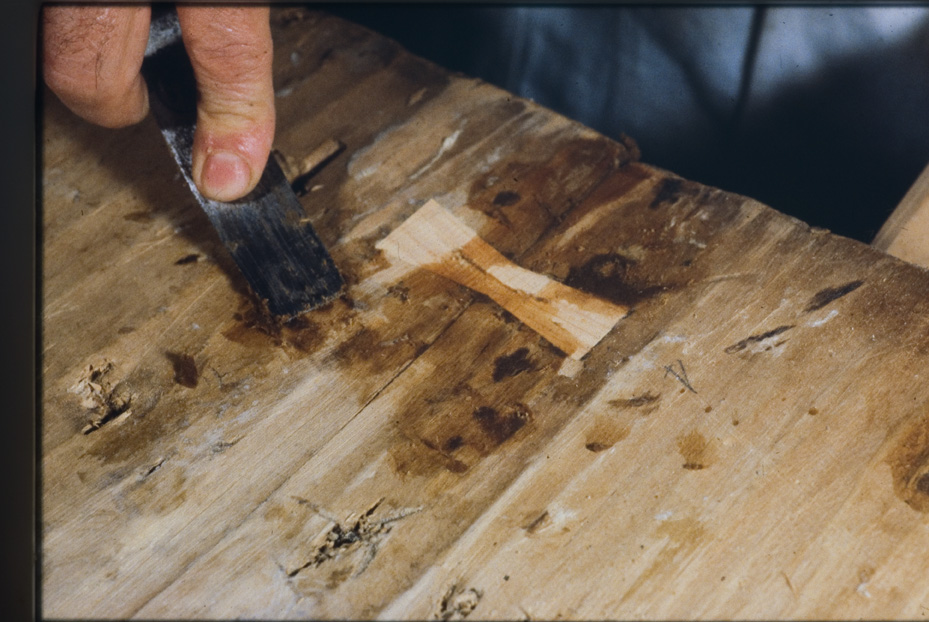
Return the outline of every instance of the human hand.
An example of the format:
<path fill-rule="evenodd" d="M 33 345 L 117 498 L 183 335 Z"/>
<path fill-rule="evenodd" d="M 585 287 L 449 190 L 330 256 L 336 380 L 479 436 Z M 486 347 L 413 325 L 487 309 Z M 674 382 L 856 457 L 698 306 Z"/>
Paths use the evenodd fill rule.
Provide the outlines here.
<path fill-rule="evenodd" d="M 192 163 L 193 178 L 203 196 L 220 201 L 230 201 L 246 195 L 258 182 L 267 162 L 274 136 L 275 116 L 271 66 L 272 48 L 268 7 L 192 6 L 176 6 L 183 39 L 193 67 L 199 93 Z M 137 123 L 148 114 L 148 93 L 140 71 L 148 38 L 151 13 L 149 6 L 51 5 L 43 9 L 43 75 L 48 86 L 74 113 L 98 125 L 115 128 Z"/>

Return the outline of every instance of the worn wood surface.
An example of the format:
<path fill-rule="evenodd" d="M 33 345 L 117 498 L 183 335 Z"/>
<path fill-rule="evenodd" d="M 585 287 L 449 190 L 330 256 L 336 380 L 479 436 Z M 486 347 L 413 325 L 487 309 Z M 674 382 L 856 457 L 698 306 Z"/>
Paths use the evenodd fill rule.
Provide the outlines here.
<path fill-rule="evenodd" d="M 451 75 L 372 33 L 323 14 L 286 10 L 274 14 L 279 125 L 276 148 L 297 163 L 330 139 L 345 146 L 306 182 L 301 202 L 349 283 L 345 297 L 283 325 L 259 315 L 232 263 L 172 163 L 153 122 L 114 132 L 83 124 L 47 96 L 43 114 L 41 600 L 44 616 L 88 618 L 384 618 L 388 619 L 815 618 L 921 618 L 929 616 L 929 433 L 929 273 L 869 247 L 808 226 L 747 198 L 705 187 L 636 161 L 635 150 L 481 82 Z M 492 301 L 434 273 L 394 266 L 374 246 L 430 198 L 435 198 L 515 264 L 633 310 L 567 374 L 564 354 Z"/>
<path fill-rule="evenodd" d="M 615 304 L 559 282 L 545 275 L 527 270 L 506 258 L 434 200 L 430 200 L 374 246 L 391 260 L 415 268 L 424 268 L 487 296 L 571 358 L 580 361 L 629 311 L 628 307 Z"/>

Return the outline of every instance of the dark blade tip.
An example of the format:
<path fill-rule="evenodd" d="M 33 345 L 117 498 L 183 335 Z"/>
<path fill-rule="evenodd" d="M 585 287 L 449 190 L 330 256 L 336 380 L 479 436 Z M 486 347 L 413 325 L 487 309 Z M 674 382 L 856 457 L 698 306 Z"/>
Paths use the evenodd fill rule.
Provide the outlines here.
<path fill-rule="evenodd" d="M 271 298 L 267 298 L 256 295 L 269 314 L 281 320 L 288 320 L 294 317 L 314 310 L 338 298 L 343 291 L 344 283 L 338 273 L 334 272 L 330 276 L 327 283 L 327 289 L 315 290 L 308 295 L 300 296 L 276 295 Z"/>

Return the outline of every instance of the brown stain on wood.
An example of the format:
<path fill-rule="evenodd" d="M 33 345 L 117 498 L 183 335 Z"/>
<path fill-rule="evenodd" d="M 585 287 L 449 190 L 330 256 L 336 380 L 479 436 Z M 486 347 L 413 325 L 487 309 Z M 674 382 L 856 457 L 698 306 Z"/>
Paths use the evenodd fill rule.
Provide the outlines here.
<path fill-rule="evenodd" d="M 228 340 L 258 351 L 264 351 L 255 362 L 256 367 L 269 362 L 275 348 L 285 348 L 298 355 L 314 353 L 330 338 L 334 336 L 354 319 L 355 313 L 353 301 L 348 295 L 344 295 L 310 312 L 286 320 L 276 317 L 269 313 L 265 307 L 251 297 L 241 297 L 239 308 L 233 315 L 234 324 L 220 333 Z"/>
<path fill-rule="evenodd" d="M 726 233 L 726 224 L 738 216 L 743 201 L 714 191 L 703 192 L 697 197 L 680 199 L 675 223 L 656 224 L 654 212 L 648 209 L 652 187 L 662 181 L 663 173 L 632 162 L 612 173 L 579 204 L 550 235 L 551 242 L 540 244 L 524 266 L 535 271 L 550 274 L 568 284 L 607 300 L 633 303 L 633 310 L 605 340 L 613 346 L 601 344 L 599 348 L 605 351 L 613 348 L 610 367 L 637 352 L 655 338 L 654 328 L 695 300 L 703 289 L 698 284 L 706 281 L 709 264 L 700 260 L 715 236 Z M 556 386 L 567 389 L 565 397 L 573 402 L 589 371 L 597 367 L 595 350 L 590 361 L 571 387 L 556 379 Z M 565 234 L 572 236 L 570 244 L 557 241 Z M 596 219 L 587 218 L 592 212 L 603 216 Z"/>
<path fill-rule="evenodd" d="M 674 204 L 683 197 L 694 198 L 699 196 L 703 188 L 700 184 L 682 178 L 672 177 L 663 178 L 657 186 L 654 197 L 648 207 L 653 210 Z"/>
<path fill-rule="evenodd" d="M 711 463 L 711 453 L 709 444 L 705 437 L 697 431 L 693 431 L 678 438 L 677 443 L 679 453 L 685 460 L 681 467 L 688 470 L 701 470 L 707 468 Z"/>
<path fill-rule="evenodd" d="M 804 311 L 806 313 L 818 310 L 843 297 L 854 291 L 863 285 L 865 281 L 859 280 L 855 280 L 843 285 L 823 289 L 818 292 L 812 297 Z"/>
<path fill-rule="evenodd" d="M 453 452 L 456 450 L 461 448 L 464 444 L 464 440 L 462 436 L 458 435 L 454 435 L 447 439 L 442 446 L 442 451 L 447 452 Z"/>
<path fill-rule="evenodd" d="M 532 412 L 526 405 L 517 403 L 511 406 L 501 413 L 492 407 L 484 406 L 480 407 L 472 413 L 472 417 L 496 446 L 505 442 L 515 435 L 519 430 L 532 420 Z"/>
<path fill-rule="evenodd" d="M 336 588 L 352 576 L 354 569 L 348 565 L 344 567 L 335 569 L 328 574 L 325 585 L 327 589 L 331 590 Z"/>
<path fill-rule="evenodd" d="M 596 255 L 580 266 L 571 268 L 565 280 L 565 284 L 620 305 L 632 307 L 644 300 L 655 296 L 670 289 L 669 286 L 643 278 L 636 268 L 638 261 L 614 252 Z"/>
<path fill-rule="evenodd" d="M 548 511 L 546 509 L 540 513 L 534 513 L 535 517 L 523 526 L 523 530 L 532 535 L 552 522 Z"/>
<path fill-rule="evenodd" d="M 655 411 L 659 406 L 661 394 L 653 394 L 650 390 L 644 393 L 627 398 L 619 398 L 611 400 L 607 403 L 611 406 L 622 409 L 638 409 L 642 415 L 647 415 Z"/>
<path fill-rule="evenodd" d="M 121 217 L 125 220 L 138 223 L 147 223 L 154 220 L 152 213 L 146 210 L 140 210 L 125 214 Z"/>
<path fill-rule="evenodd" d="M 352 378 L 365 387 L 365 392 L 373 389 L 385 380 L 384 375 L 399 372 L 403 365 L 425 352 L 435 338 L 436 327 L 458 315 L 473 300 L 470 291 L 425 270 L 415 270 L 405 275 L 403 281 L 393 285 L 388 295 L 378 298 L 379 314 L 393 319 L 388 322 L 366 318 L 360 313 L 346 319 L 335 348 L 324 360 L 324 364 L 332 364 L 351 371 Z"/>
<path fill-rule="evenodd" d="M 584 242 L 558 246 L 557 252 L 537 253 L 538 258 L 526 267 L 536 271 L 547 272 L 571 286 L 609 301 L 638 309 L 646 303 L 652 306 L 665 302 L 668 295 L 705 278 L 706 265 L 698 261 L 709 240 L 723 229 L 716 222 L 700 217 L 703 204 L 712 201 L 723 222 L 739 210 L 738 201 L 719 201 L 714 193 L 681 199 L 681 213 L 671 222 L 656 225 L 654 215 L 648 208 L 648 185 L 662 185 L 664 177 L 642 165 L 632 163 L 624 166 L 604 179 L 579 206 L 569 213 L 558 229 L 568 231 L 584 221 L 585 216 L 607 204 L 617 205 L 610 217 L 596 221 L 597 231 L 582 232 Z M 557 230 L 551 239 L 557 240 Z"/>
<path fill-rule="evenodd" d="M 594 453 L 598 453 L 609 449 L 629 436 L 630 432 L 630 428 L 611 417 L 602 416 L 595 419 L 592 424 L 585 432 L 585 449 Z"/>
<path fill-rule="evenodd" d="M 175 383 L 188 388 L 194 388 L 198 385 L 199 379 L 199 371 L 194 357 L 189 354 L 169 351 L 164 354 L 172 365 Z"/>
<path fill-rule="evenodd" d="M 280 540 L 290 542 L 301 536 L 305 524 L 304 508 L 298 508 L 280 501 L 275 501 L 263 512 L 262 519 L 270 524 L 270 528 Z"/>
<path fill-rule="evenodd" d="M 185 401 L 173 387 L 173 380 L 169 378 L 159 379 L 160 375 L 146 368 L 137 368 L 125 380 L 128 386 L 134 387 L 131 416 L 123 425 L 107 426 L 91 436 L 93 442 L 86 448 L 87 455 L 100 459 L 103 464 L 110 464 L 150 462 L 156 458 L 159 441 L 175 426 L 185 418 Z"/>
<path fill-rule="evenodd" d="M 521 252 L 549 227 L 561 221 L 565 214 L 597 186 L 600 182 L 633 158 L 626 147 L 602 137 L 591 138 L 557 134 L 545 143 L 546 149 L 540 152 L 537 145 L 532 159 L 524 158 L 526 151 L 517 151 L 517 155 L 497 163 L 471 183 L 467 203 L 470 208 L 483 212 L 500 223 L 502 227 L 482 237 L 504 254 Z"/>
<path fill-rule="evenodd" d="M 388 448 L 389 461 L 395 472 L 403 478 L 410 476 L 432 477 L 443 472 L 463 473 L 491 454 L 509 447 L 530 435 L 535 427 L 535 414 L 527 404 L 514 399 L 555 373 L 557 367 L 555 355 L 543 349 L 536 351 L 524 345 L 539 373 L 520 373 L 508 377 L 505 382 L 494 382 L 491 373 L 497 360 L 509 349 L 510 356 L 522 348 L 505 345 L 512 339 L 524 341 L 531 336 L 527 330 L 504 321 L 493 313 L 490 305 L 477 305 L 467 311 L 472 322 L 455 322 L 426 356 L 442 368 L 457 369 L 461 380 L 452 386 L 429 383 L 416 383 L 408 387 L 406 395 L 399 397 L 396 403 L 405 405 L 404 409 L 396 414 L 392 427 L 395 438 Z"/>
<path fill-rule="evenodd" d="M 893 489 L 897 497 L 918 512 L 929 513 L 929 415 L 923 415 L 908 425 L 904 431 L 899 435 L 899 439 L 888 455 L 886 461 L 891 471 Z"/>
<path fill-rule="evenodd" d="M 443 470 L 457 474 L 464 474 L 470 467 L 468 463 L 451 455 L 455 450 L 441 449 L 431 442 L 420 439 L 411 439 L 407 438 L 393 444 L 389 451 L 389 460 L 394 472 L 404 478 L 410 476 L 430 477 Z"/>
<path fill-rule="evenodd" d="M 185 265 L 198 262 L 201 256 L 200 254 L 196 253 L 192 253 L 182 257 L 174 262 L 175 265 Z"/>
<path fill-rule="evenodd" d="M 282 334 L 284 341 L 300 351 L 306 353 L 314 352 L 318 348 L 325 342 L 326 336 L 326 330 L 317 322 L 311 319 L 309 313 L 292 318 L 282 325 Z"/>
<path fill-rule="evenodd" d="M 390 263 L 381 250 L 376 248 L 375 244 L 381 236 L 377 236 L 377 240 L 373 237 L 356 239 L 335 248 L 332 252 L 336 263 L 346 283 L 350 286 L 361 282 L 372 275 L 389 267 Z"/>
<path fill-rule="evenodd" d="M 518 192 L 506 190 L 497 193 L 493 199 L 492 204 L 499 207 L 504 207 L 516 204 L 521 200 L 521 196 Z"/>
<path fill-rule="evenodd" d="M 528 357 L 529 351 L 527 347 L 522 347 L 507 355 L 503 355 L 497 358 L 494 363 L 494 368 L 492 376 L 494 382 L 499 382 L 506 378 L 517 376 L 521 373 L 535 369 L 533 362 Z"/>
<path fill-rule="evenodd" d="M 389 462 L 397 474 L 404 478 L 411 476 L 433 477 L 443 471 L 458 474 L 464 473 L 486 457 L 525 438 L 535 428 L 535 415 L 526 404 L 506 400 L 505 391 L 495 390 L 496 383 L 474 387 L 463 381 L 453 388 L 440 388 L 436 391 L 414 391 L 401 402 L 409 405 L 405 412 L 399 413 L 394 423 L 396 438 L 388 449 Z M 520 376 L 515 382 L 528 386 L 535 383 L 531 377 Z M 476 368 L 473 382 L 480 383 L 482 374 Z M 516 390 L 514 394 L 521 395 L 522 391 Z"/>
<path fill-rule="evenodd" d="M 699 520 L 689 517 L 679 519 L 669 520 L 661 522 L 656 530 L 656 534 L 660 536 L 665 536 L 675 545 L 698 545 L 706 532 L 705 528 Z"/>
<path fill-rule="evenodd" d="M 745 350 L 750 346 L 754 346 L 774 337 L 778 336 L 790 330 L 796 326 L 793 325 L 783 325 L 762 333 L 750 336 L 740 341 L 725 348 L 724 352 L 728 354 L 736 353 Z M 783 342 L 773 344 L 775 347 Z"/>

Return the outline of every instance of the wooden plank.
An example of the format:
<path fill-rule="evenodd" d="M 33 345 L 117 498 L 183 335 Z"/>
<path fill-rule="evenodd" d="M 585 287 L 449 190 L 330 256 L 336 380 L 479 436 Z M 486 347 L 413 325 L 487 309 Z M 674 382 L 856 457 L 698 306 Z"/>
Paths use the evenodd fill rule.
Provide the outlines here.
<path fill-rule="evenodd" d="M 929 245 L 925 242 L 929 234 L 929 166 L 927 166 L 920 175 L 875 237 L 873 244 L 876 248 L 900 258 L 924 267 L 929 267 Z"/>
<path fill-rule="evenodd" d="M 317 12 L 275 11 L 281 154 L 299 160 L 330 139 L 346 146 L 317 171 L 301 201 L 350 284 L 347 297 L 286 325 L 257 314 L 220 245 L 179 179 L 152 123 L 114 132 L 83 125 L 48 97 L 44 114 L 43 228 L 42 606 L 49 618 L 535 618 L 720 617 L 917 618 L 929 612 L 925 547 L 929 531 L 929 392 L 921 364 L 929 353 L 929 278 L 924 271 L 861 244 L 810 228 L 751 200 L 702 186 L 634 161 L 635 150 L 483 83 L 448 74 L 367 31 Z M 562 352 L 495 303 L 440 276 L 391 264 L 375 246 L 433 197 L 511 262 L 632 311 L 573 367 Z M 76 386 L 91 365 L 101 398 L 94 402 Z M 110 418 L 85 435 L 81 430 L 110 404 Z"/>

